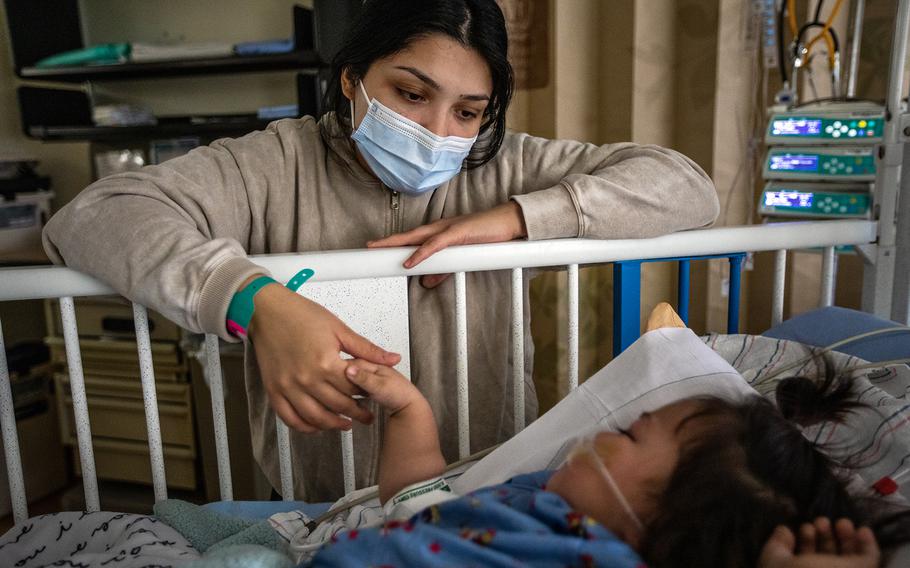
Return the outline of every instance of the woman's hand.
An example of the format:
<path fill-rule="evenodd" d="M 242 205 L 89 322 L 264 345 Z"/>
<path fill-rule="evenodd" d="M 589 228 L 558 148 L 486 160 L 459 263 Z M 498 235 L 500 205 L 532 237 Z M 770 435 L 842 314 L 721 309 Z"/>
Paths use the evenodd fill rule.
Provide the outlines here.
<path fill-rule="evenodd" d="M 373 400 L 392 414 L 398 413 L 411 405 L 416 401 L 425 401 L 424 397 L 412 383 L 400 373 L 391 367 L 376 364 L 360 359 L 356 359 L 349 362 L 346 371 L 346 375 L 354 384 L 362 389 Z"/>
<path fill-rule="evenodd" d="M 400 361 L 400 356 L 382 349 L 355 333 L 325 308 L 278 284 L 268 284 L 254 297 L 255 309 L 248 333 L 256 354 L 264 388 L 277 415 L 291 428 L 308 433 L 331 429 L 351 429 L 351 418 L 369 424 L 373 418 L 369 411 L 359 406 L 351 396 L 363 392 L 346 378 L 345 372 L 348 362 L 340 358 L 340 351 L 368 361 L 392 366 Z"/>
<path fill-rule="evenodd" d="M 879 564 L 881 554 L 873 533 L 868 527 L 855 528 L 849 519 L 840 519 L 835 523 L 833 533 L 830 520 L 821 516 L 813 524 L 805 523 L 800 527 L 797 552 L 797 538 L 790 529 L 784 526 L 777 527 L 764 547 L 758 564 L 760 568 L 876 568 Z"/>
<path fill-rule="evenodd" d="M 502 242 L 527 236 L 526 229 L 520 207 L 517 203 L 511 201 L 482 212 L 446 219 L 442 219 L 416 228 L 412 230 L 366 243 L 369 248 L 396 247 L 414 245 L 421 245 L 404 263 L 404 268 L 412 268 L 437 252 L 450 246 Z M 450 275 L 424 275 L 421 280 L 422 285 L 428 288 L 436 287 Z"/>

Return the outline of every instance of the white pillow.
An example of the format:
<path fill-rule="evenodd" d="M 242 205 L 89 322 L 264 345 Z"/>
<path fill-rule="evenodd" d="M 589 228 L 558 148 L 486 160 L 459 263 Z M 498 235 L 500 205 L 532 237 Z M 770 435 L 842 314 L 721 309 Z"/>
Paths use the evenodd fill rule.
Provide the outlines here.
<path fill-rule="evenodd" d="M 662 328 L 647 333 L 531 425 L 474 465 L 451 484 L 456 493 L 463 494 L 485 486 L 501 483 L 518 474 L 559 467 L 573 440 L 589 431 L 625 429 L 644 412 L 649 412 L 676 401 L 697 396 L 710 395 L 736 402 L 755 392 L 736 370 L 687 328 Z"/>

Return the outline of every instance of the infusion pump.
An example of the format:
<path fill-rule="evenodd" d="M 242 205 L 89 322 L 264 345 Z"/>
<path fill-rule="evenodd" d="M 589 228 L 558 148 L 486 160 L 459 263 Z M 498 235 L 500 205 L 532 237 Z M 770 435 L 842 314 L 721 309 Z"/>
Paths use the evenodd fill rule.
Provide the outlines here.
<path fill-rule="evenodd" d="M 786 110 L 776 110 L 769 113 L 765 139 L 768 149 L 764 159 L 763 176 L 767 183 L 759 198 L 758 209 L 763 217 L 830 218 L 869 218 L 872 207 L 872 183 L 875 179 L 877 166 L 876 150 L 882 140 L 884 125 L 884 109 L 879 105 L 863 102 L 808 105 Z"/>
<path fill-rule="evenodd" d="M 876 144 L 882 141 L 884 122 L 884 107 L 871 103 L 834 103 L 821 106 L 806 106 L 770 114 L 764 140 L 768 146 L 781 145 L 807 145 Z"/>

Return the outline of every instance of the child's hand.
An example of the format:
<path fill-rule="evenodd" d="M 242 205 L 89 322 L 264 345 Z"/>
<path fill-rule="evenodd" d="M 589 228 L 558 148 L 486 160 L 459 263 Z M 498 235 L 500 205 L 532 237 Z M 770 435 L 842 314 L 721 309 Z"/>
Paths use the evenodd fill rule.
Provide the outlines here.
<path fill-rule="evenodd" d="M 355 359 L 350 361 L 345 372 L 349 380 L 368 394 L 371 398 L 392 414 L 399 412 L 416 400 L 425 400 L 423 396 L 418 390 L 408 379 L 392 368 L 385 366 L 377 365 L 361 359 Z"/>
<path fill-rule="evenodd" d="M 830 519 L 820 518 L 811 524 L 807 523 L 800 527 L 799 542 L 799 552 L 796 552 L 797 538 L 789 528 L 782 526 L 777 527 L 763 548 L 759 563 L 759 568 L 876 568 L 880 560 L 880 551 L 872 531 L 867 527 L 855 528 L 852 522 L 847 519 L 840 519 L 835 523 L 833 533 Z"/>

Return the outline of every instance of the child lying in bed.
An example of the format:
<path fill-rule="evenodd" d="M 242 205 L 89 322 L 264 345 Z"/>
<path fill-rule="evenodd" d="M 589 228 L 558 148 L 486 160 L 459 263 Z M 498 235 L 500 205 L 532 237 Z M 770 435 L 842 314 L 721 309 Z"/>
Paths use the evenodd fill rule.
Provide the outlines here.
<path fill-rule="evenodd" d="M 830 463 L 775 406 L 755 395 L 739 405 L 713 398 L 686 399 L 643 415 L 624 432 L 601 432 L 580 442 L 560 469 L 517 476 L 505 484 L 484 488 L 457 499 L 438 477 L 445 467 L 430 406 L 415 387 L 395 370 L 358 360 L 349 365 L 348 377 L 389 413 L 379 472 L 380 500 L 388 506 L 406 499 L 426 499 L 431 492 L 436 503 L 407 520 L 387 522 L 384 527 L 341 533 L 315 556 L 312 566 L 584 565 L 605 566 L 757 566 L 772 568 L 824 566 L 877 566 L 881 556 L 871 529 L 855 527 L 871 524 L 882 544 L 888 546 L 907 540 L 907 513 L 886 516 L 880 508 L 850 498 Z M 777 395 L 784 411 L 793 421 L 832 419 L 849 409 L 843 405 L 844 388 L 832 379 L 819 387 L 803 378 L 783 380 Z M 799 556 L 793 531 L 799 535 Z M 827 519 L 839 519 L 833 528 Z"/>

